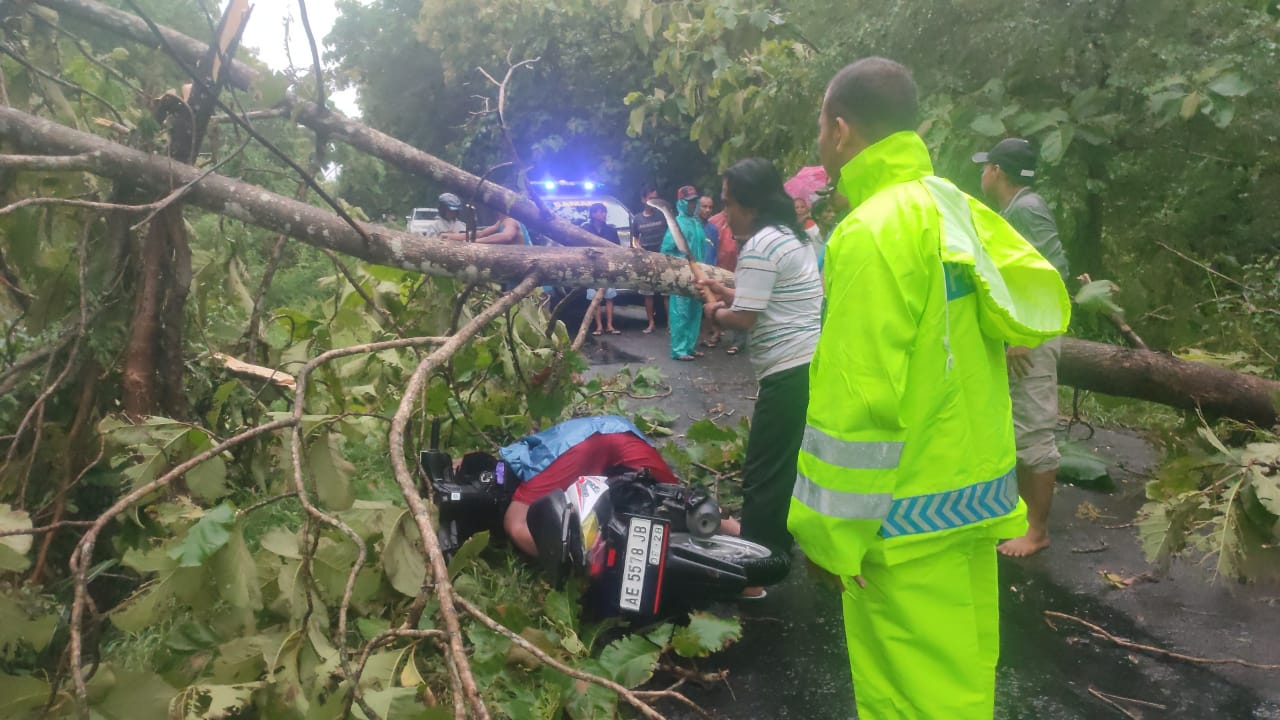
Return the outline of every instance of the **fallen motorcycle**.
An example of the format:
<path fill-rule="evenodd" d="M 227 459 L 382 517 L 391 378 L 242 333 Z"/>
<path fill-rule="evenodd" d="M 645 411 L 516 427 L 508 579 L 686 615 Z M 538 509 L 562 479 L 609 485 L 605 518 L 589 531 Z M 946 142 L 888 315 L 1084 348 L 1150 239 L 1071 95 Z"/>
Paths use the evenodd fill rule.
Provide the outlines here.
<path fill-rule="evenodd" d="M 620 470 L 607 476 L 582 476 L 565 490 L 551 492 L 530 505 L 527 522 L 537 548 L 537 563 L 557 587 L 575 573 L 586 577 L 585 606 L 598 615 L 652 616 L 685 611 L 739 596 L 745 587 L 770 585 L 784 578 L 789 568 L 789 559 L 761 545 L 720 532 L 720 508 L 714 499 L 698 488 L 657 482 L 649 472 Z M 483 452 L 465 455 L 455 474 L 452 458 L 446 453 L 435 450 L 421 452 L 421 465 L 440 513 L 439 542 L 446 555 L 451 555 L 471 536 L 488 530 L 493 538 L 503 535 L 503 517 L 519 482 L 501 461 Z"/>

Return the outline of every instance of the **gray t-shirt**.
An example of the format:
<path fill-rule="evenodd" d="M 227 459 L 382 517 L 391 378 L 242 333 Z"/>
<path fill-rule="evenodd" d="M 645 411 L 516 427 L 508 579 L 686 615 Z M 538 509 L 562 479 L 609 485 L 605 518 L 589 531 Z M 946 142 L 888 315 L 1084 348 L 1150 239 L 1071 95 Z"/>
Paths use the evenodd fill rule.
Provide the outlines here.
<path fill-rule="evenodd" d="M 443 217 L 436 217 L 427 228 L 426 235 L 437 236 L 449 232 L 466 232 L 466 224 L 462 219 L 457 219 L 452 221 L 448 220 Z"/>
<path fill-rule="evenodd" d="M 1000 214 L 1054 266 L 1065 280 L 1069 275 L 1069 264 L 1058 234 L 1058 230 L 1052 212 L 1042 197 L 1028 188 L 1022 188 Z"/>
<path fill-rule="evenodd" d="M 757 379 L 807 363 L 811 360 L 818 342 L 823 294 L 822 282 L 812 247 L 798 239 L 790 229 L 771 226 L 758 231 L 742 247 L 737 261 L 734 310 L 759 313 L 750 332 L 748 346 L 751 362 Z"/>

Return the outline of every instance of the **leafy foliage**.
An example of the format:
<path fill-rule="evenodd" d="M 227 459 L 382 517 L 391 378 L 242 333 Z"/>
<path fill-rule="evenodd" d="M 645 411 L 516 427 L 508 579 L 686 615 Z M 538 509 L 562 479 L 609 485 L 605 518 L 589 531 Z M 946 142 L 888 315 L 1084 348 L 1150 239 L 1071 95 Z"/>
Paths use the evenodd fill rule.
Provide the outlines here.
<path fill-rule="evenodd" d="M 1259 438 L 1241 448 L 1229 448 L 1206 426 L 1201 426 L 1199 434 L 1202 445 L 1191 454 L 1165 466 L 1158 477 L 1147 485 L 1149 501 L 1139 514 L 1139 531 L 1147 556 L 1158 565 L 1166 568 L 1172 559 L 1184 553 L 1192 553 L 1213 566 L 1213 576 L 1233 580 L 1256 579 L 1274 577 L 1280 564 L 1275 545 L 1280 536 L 1280 438 L 1272 433 L 1261 433 Z"/>

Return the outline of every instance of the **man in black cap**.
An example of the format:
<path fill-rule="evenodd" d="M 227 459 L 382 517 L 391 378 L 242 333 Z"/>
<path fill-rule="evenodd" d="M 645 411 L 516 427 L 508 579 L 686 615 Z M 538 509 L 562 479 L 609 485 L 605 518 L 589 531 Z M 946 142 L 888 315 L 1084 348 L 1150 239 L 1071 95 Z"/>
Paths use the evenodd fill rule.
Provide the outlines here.
<path fill-rule="evenodd" d="M 1026 535 L 1002 542 L 997 549 L 1006 556 L 1021 557 L 1036 553 L 1049 545 L 1048 520 L 1060 458 L 1055 439 L 1058 412 L 1057 364 L 1061 343 L 1060 338 L 1054 338 L 1033 349 L 1018 347 L 1006 348 L 1017 451 L 1017 475 L 1020 495 L 1027 504 L 1028 528 Z M 1030 188 L 1035 178 L 1036 152 L 1026 139 L 1009 138 L 999 142 L 988 152 L 978 152 L 972 159 L 983 166 L 981 182 L 983 192 L 1005 219 L 1055 267 L 1065 280 L 1069 269 L 1053 215 L 1043 198 Z"/>
<path fill-rule="evenodd" d="M 438 196 L 438 207 L 439 215 L 433 222 L 433 226 L 428 230 L 428 235 L 444 236 L 449 233 L 454 236 L 446 239 L 465 239 L 466 225 L 460 216 L 462 205 L 460 198 L 455 194 L 447 192 Z"/>

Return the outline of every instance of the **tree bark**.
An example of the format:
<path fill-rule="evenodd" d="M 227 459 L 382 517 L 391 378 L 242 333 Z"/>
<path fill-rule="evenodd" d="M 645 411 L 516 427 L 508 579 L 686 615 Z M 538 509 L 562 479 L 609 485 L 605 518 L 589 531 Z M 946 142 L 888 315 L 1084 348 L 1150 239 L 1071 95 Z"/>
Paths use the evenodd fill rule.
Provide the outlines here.
<path fill-rule="evenodd" d="M 289 199 L 256 186 L 212 173 L 198 182 L 183 199 L 187 202 L 218 214 L 284 234 L 314 246 L 329 249 L 369 262 L 433 275 L 452 276 L 468 281 L 502 281 L 515 283 L 533 271 L 539 274 L 540 282 L 556 286 L 594 288 L 603 286 L 697 296 L 691 272 L 685 260 L 640 250 L 562 247 L 499 246 L 435 240 L 370 224 L 360 224 L 370 239 L 367 244 L 358 232 L 329 211 Z M 204 173 L 197 169 L 6 107 L 0 107 L 0 138 L 22 151 L 61 155 L 95 152 L 91 171 L 103 176 L 127 180 L 153 190 L 168 190 L 194 181 Z M 732 286 L 733 274 L 705 265 L 702 272 Z M 553 240 L 564 240 L 557 226 L 550 226 Z"/>
<path fill-rule="evenodd" d="M 1274 426 L 1278 422 L 1277 405 L 1280 401 L 1280 382 L 1179 359 L 1170 355 L 1069 338 L 1064 338 L 1058 369 L 1061 384 L 1106 394 L 1139 399 L 1187 410 L 1198 410 L 1211 417 L 1228 417 L 1266 427 Z"/>
<path fill-rule="evenodd" d="M 124 364 L 125 412 L 136 419 L 154 413 L 177 419 L 187 419 L 184 329 L 186 322 L 186 305 L 192 279 L 191 252 L 182 213 L 184 204 L 178 201 L 160 211 L 148 226 L 142 241 L 140 287 L 130 330 L 130 340 Z M 248 17 L 247 0 L 233 0 L 226 6 L 217 29 L 218 46 L 210 46 L 195 67 L 198 76 L 186 104 L 179 100 L 157 106 L 156 120 L 169 123 L 168 157 L 187 164 L 197 158 L 217 99 L 229 76 L 220 60 L 233 57 Z"/>
<path fill-rule="evenodd" d="M 38 4 L 118 34 L 152 48 L 159 48 L 160 44 L 151 30 L 143 20 L 134 15 L 108 6 L 94 0 L 37 0 Z M 166 41 L 193 68 L 204 59 L 209 51 L 209 45 L 169 28 L 158 26 Z M 239 90 L 248 90 L 258 76 L 257 71 L 241 61 L 233 61 L 225 70 L 228 76 L 228 82 Z"/>

